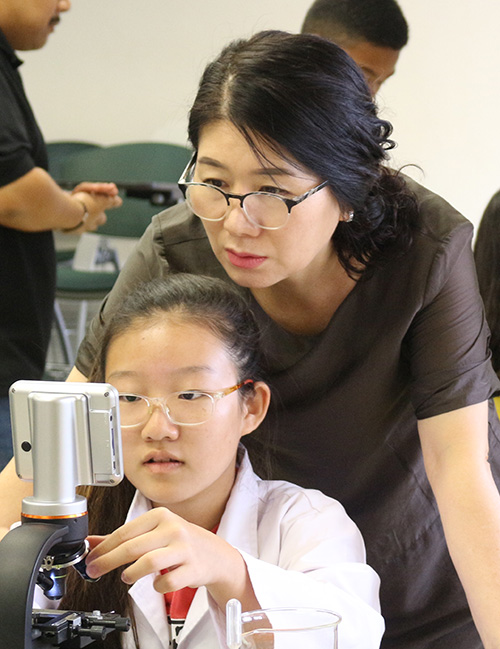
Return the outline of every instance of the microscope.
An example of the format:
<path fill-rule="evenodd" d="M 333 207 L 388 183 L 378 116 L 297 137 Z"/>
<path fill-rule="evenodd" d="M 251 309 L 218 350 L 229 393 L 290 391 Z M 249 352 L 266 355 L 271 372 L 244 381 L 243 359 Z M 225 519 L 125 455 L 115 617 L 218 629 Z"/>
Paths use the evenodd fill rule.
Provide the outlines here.
<path fill-rule="evenodd" d="M 33 609 L 34 592 L 37 583 L 49 600 L 59 600 L 64 596 L 66 577 L 69 570 L 76 569 L 83 578 L 91 581 L 85 570 L 85 557 L 88 552 L 87 499 L 75 493 L 78 485 L 115 486 L 124 476 L 119 422 L 118 393 L 111 385 L 102 383 L 78 383 L 47 381 L 16 381 L 9 391 L 16 472 L 21 479 L 33 481 L 33 496 L 23 499 L 20 525 L 12 529 L 0 542 L 0 649 L 40 649 L 48 647 L 79 649 L 103 638 L 113 630 L 128 631 L 131 622 L 115 613 L 87 612 Z"/>

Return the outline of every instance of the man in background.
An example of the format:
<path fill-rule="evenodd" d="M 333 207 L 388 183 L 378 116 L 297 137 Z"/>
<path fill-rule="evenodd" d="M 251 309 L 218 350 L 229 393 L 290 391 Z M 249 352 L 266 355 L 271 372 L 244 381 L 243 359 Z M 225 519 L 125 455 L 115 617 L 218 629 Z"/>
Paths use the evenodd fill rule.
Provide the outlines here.
<path fill-rule="evenodd" d="M 408 43 L 408 25 L 400 8 L 395 0 L 316 0 L 307 12 L 301 31 L 303 33 L 316 34 L 335 43 L 344 49 L 358 65 L 364 74 L 373 96 L 377 93 L 383 83 L 394 74 L 400 51 Z"/>
<path fill-rule="evenodd" d="M 14 50 L 32 50 L 42 48 L 60 20 L 60 15 L 70 9 L 70 0 L 0 0 L 0 470 L 12 456 L 8 394 L 9 387 L 16 379 L 42 379 L 53 319 L 56 272 L 56 265 L 53 235 L 55 229 L 75 233 L 94 230 L 107 219 L 104 210 L 121 205 L 115 185 L 107 183 L 82 183 L 70 194 L 61 190 L 49 174 L 45 143 L 26 96 L 18 69 L 21 63 Z"/>

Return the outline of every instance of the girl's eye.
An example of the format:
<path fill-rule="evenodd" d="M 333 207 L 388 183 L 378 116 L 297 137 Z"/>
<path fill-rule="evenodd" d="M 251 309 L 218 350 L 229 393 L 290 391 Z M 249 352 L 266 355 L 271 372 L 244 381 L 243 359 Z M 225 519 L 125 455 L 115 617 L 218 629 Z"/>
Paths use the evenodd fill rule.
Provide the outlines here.
<path fill-rule="evenodd" d="M 127 403 L 135 403 L 141 400 L 141 397 L 131 394 L 120 394 L 119 397 L 119 401 L 121 401 Z"/>
<path fill-rule="evenodd" d="M 192 391 L 187 391 L 181 392 L 177 395 L 180 400 L 192 401 L 208 396 L 204 393 L 199 391 L 190 390 Z"/>

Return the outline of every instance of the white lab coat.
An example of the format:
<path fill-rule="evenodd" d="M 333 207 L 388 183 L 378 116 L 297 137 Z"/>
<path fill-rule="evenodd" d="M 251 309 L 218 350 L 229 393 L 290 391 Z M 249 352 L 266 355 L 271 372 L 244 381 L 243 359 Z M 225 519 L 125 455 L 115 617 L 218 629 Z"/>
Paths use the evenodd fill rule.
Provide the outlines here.
<path fill-rule="evenodd" d="M 365 562 L 365 550 L 361 534 L 339 503 L 317 491 L 304 489 L 286 482 L 260 480 L 254 473 L 246 453 L 237 474 L 237 478 L 219 526 L 217 534 L 239 550 L 245 560 L 256 596 L 262 608 L 304 606 L 330 609 L 343 616 L 339 628 L 339 649 L 375 649 L 379 647 L 384 628 L 378 601 L 379 578 Z M 199 588 L 190 607 L 182 633 L 179 649 L 218 649 L 225 646 L 225 615 L 208 595 L 206 588 Z M 153 589 L 153 574 L 135 583 L 130 590 L 141 644 L 146 649 L 168 649 L 169 635 L 163 596 Z M 131 506 L 127 520 L 131 520 L 149 509 L 151 504 L 138 492 Z M 134 649 L 132 633 L 124 634 L 126 649 Z"/>
<path fill-rule="evenodd" d="M 219 526 L 217 534 L 239 550 L 245 560 L 256 596 L 262 608 L 306 606 L 332 610 L 343 617 L 339 627 L 339 649 L 378 649 L 384 629 L 378 601 L 379 577 L 365 562 L 365 548 L 360 532 L 339 503 L 318 491 L 305 489 L 284 481 L 263 481 L 256 476 L 245 452 L 236 479 Z M 148 575 L 135 583 L 129 590 L 142 649 L 169 649 L 169 636 L 164 597 L 153 588 L 154 575 Z M 225 613 L 219 609 L 203 586 L 197 590 L 182 631 L 179 649 L 225 649 Z M 126 520 L 132 520 L 151 509 L 151 503 L 137 491 Z M 122 635 L 123 649 L 135 649 L 132 631 Z M 38 606 L 45 607 L 46 599 L 37 597 Z"/>

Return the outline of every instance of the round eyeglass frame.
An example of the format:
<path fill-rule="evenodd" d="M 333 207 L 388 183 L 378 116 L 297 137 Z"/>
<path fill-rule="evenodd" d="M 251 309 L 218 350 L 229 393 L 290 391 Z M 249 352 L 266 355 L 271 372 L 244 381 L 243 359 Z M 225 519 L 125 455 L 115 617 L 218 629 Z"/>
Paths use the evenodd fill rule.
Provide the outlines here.
<path fill-rule="evenodd" d="M 225 199 L 228 208 L 230 207 L 230 199 L 234 199 L 239 201 L 243 212 L 250 223 L 256 227 L 266 230 L 275 230 L 280 229 L 288 223 L 289 218 L 292 208 L 299 204 L 328 185 L 330 181 L 324 181 L 301 195 L 290 198 L 285 198 L 274 193 L 257 191 L 244 194 L 240 194 L 228 193 L 217 187 L 208 183 L 194 182 L 187 179 L 193 174 L 198 152 L 195 152 L 188 163 L 179 180 L 178 185 L 188 205 L 192 209 L 188 196 L 188 191 L 189 187 L 197 186 L 206 187 L 214 190 L 220 193 Z M 258 195 L 269 197 L 280 200 L 287 207 L 287 215 L 283 224 L 275 226 L 266 226 L 256 222 L 252 216 L 246 210 L 244 204 L 245 199 L 250 196 L 260 196 Z M 193 209 L 193 213 L 201 219 L 211 222 L 218 222 L 224 220 L 228 214 L 228 210 L 220 217 L 216 218 L 208 218 L 196 213 Z"/>
<path fill-rule="evenodd" d="M 121 428 L 129 429 L 146 424 L 152 416 L 155 406 L 160 408 L 172 424 L 182 426 L 196 426 L 205 423 L 211 418 L 215 411 L 217 402 L 226 396 L 248 385 L 253 385 L 255 380 L 247 379 L 233 386 L 217 391 L 210 391 L 193 389 L 169 393 L 166 397 L 149 397 L 134 393 L 119 393 L 119 397 L 130 396 L 141 398 L 146 402 L 148 406 L 147 417 L 142 421 L 132 424 L 125 424 L 121 423 Z M 166 399 L 173 396 L 182 394 L 187 392 L 191 392 L 204 395 L 209 397 L 211 402 L 211 411 L 206 419 L 193 423 L 180 422 L 173 418 L 166 404 Z"/>

